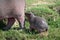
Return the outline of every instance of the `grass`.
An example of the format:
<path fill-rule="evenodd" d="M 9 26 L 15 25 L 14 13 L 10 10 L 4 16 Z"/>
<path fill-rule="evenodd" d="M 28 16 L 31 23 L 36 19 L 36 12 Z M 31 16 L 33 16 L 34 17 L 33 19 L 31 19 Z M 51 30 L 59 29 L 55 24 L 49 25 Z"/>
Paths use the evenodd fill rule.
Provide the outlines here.
<path fill-rule="evenodd" d="M 59 40 L 60 38 L 60 33 L 59 28 L 52 28 L 54 29 L 50 28 L 49 31 L 49 33 L 48 37 L 45 37 L 41 38 L 39 34 L 34 34 L 36 33 L 26 31 L 14 30 L 4 31 L 0 31 L 0 40 L 7 40 L 5 39 L 14 40 Z"/>
<path fill-rule="evenodd" d="M 49 28 L 48 33 L 49 33 L 47 37 L 41 37 L 40 34 L 34 31 L 33 32 L 29 30 L 29 24 L 26 20 L 26 24 L 25 27 L 26 25 L 26 30 L 21 30 L 23 31 L 19 30 L 12 29 L 15 27 L 15 28 L 19 27 L 18 23 L 15 23 L 9 31 L 4 31 L 0 30 L 0 40 L 60 40 L 60 18 L 59 14 L 55 11 L 54 12 L 53 7 L 55 7 L 55 5 L 58 6 L 60 2 L 56 2 L 56 0 L 51 0 L 53 1 L 47 0 L 42 0 L 40 1 L 52 2 L 57 4 L 48 5 L 50 4 L 46 5 L 48 4 L 44 4 L 33 6 L 31 6 L 31 4 L 36 3 L 38 3 L 36 2 L 41 0 L 32 0 L 34 1 L 30 0 L 26 0 L 27 7 L 26 11 L 32 11 L 35 15 L 43 17 L 46 19 L 49 26 Z M 4 26 L 4 23 L 3 25 L 1 20 L 0 25 L 1 23 L 0 28 L 2 26 Z M 51 7 L 53 8 L 50 8 Z"/>

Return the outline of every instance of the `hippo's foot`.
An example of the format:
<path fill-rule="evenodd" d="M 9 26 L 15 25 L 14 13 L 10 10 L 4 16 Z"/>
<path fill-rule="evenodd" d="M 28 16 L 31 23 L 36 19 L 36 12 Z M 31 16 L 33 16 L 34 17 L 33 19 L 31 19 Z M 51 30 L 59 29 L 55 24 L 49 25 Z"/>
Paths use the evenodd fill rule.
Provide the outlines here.
<path fill-rule="evenodd" d="M 25 28 L 21 28 L 23 27 L 17 29 L 18 30 L 23 30 L 27 28 L 24 27 Z"/>

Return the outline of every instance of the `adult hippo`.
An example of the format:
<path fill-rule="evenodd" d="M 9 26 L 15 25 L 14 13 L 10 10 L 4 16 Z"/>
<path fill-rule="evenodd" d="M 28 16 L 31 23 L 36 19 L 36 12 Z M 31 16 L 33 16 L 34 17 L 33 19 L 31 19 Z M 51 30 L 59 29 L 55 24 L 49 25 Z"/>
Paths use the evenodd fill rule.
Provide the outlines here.
<path fill-rule="evenodd" d="M 13 24 L 14 24 L 15 20 L 16 18 L 17 20 L 18 21 L 20 26 L 22 26 L 19 28 L 22 28 L 23 30 L 24 26 L 24 20 L 25 20 L 24 16 L 25 16 L 24 12 L 25 4 L 25 0 L 0 0 L 0 20 L 2 20 L 6 18 L 8 19 L 8 23 L 7 23 L 6 27 L 3 28 L 3 30 L 7 30 L 10 29 Z M 21 24 L 22 25 L 20 25 L 20 24 Z"/>

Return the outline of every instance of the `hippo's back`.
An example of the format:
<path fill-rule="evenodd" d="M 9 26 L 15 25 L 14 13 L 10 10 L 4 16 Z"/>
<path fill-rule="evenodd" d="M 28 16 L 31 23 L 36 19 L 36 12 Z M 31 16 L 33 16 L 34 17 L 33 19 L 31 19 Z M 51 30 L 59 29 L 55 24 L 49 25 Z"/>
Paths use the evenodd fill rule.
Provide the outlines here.
<path fill-rule="evenodd" d="M 21 15 L 21 13 L 25 13 L 24 12 L 25 0 L 0 0 L 0 19 L 3 18 L 16 17 L 14 16 L 18 15 L 16 16 Z"/>
<path fill-rule="evenodd" d="M 37 15 L 34 19 L 34 22 L 33 22 L 36 27 L 40 29 L 41 27 L 42 29 L 47 28 L 48 30 L 48 25 L 45 19 L 41 17 L 37 17 Z"/>

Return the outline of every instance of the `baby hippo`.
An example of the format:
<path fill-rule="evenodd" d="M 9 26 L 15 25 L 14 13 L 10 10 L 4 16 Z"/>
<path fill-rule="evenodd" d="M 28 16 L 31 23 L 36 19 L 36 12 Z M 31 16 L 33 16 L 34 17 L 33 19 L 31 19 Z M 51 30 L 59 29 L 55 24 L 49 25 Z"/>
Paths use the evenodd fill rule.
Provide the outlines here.
<path fill-rule="evenodd" d="M 45 34 L 47 37 L 47 34 L 44 33 L 44 34 L 43 33 L 43 32 L 47 32 L 48 30 L 48 25 L 45 19 L 41 17 L 37 16 L 36 16 L 31 12 L 26 12 L 25 14 L 30 24 L 30 30 L 36 29 L 34 30 L 36 30 L 41 34 L 44 35 Z"/>

